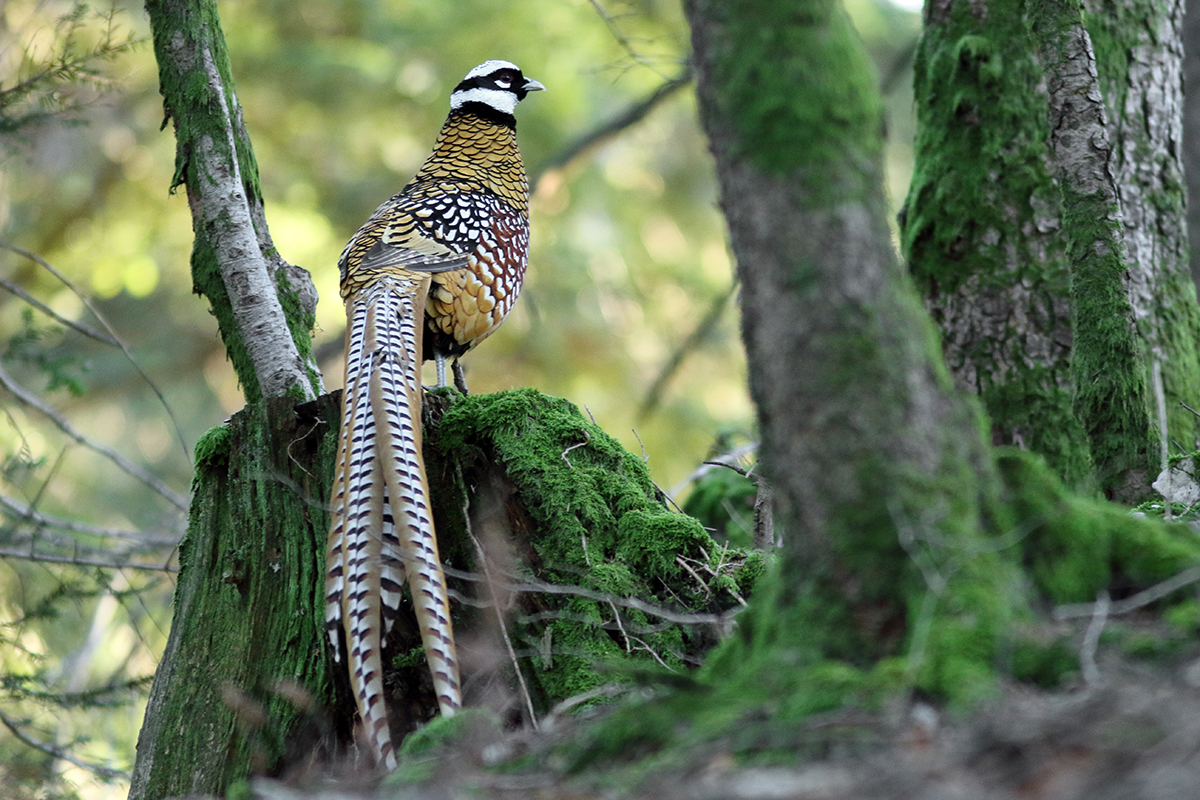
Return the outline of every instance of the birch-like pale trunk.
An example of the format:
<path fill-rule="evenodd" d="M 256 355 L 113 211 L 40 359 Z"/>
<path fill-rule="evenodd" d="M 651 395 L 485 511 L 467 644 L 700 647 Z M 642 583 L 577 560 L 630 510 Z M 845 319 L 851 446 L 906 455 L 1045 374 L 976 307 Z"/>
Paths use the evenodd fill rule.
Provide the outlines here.
<path fill-rule="evenodd" d="M 317 296 L 307 273 L 284 263 L 276 253 L 264 219 L 255 158 L 241 116 L 215 6 L 210 0 L 150 0 L 147 4 L 167 118 L 173 120 L 177 143 L 176 172 L 171 186 L 185 185 L 192 214 L 195 239 L 191 263 L 196 290 L 208 296 L 229 356 L 249 403 L 291 393 L 299 400 L 311 400 L 323 391 L 320 373 L 310 351 L 308 338 Z M 285 301 L 293 307 L 292 320 L 284 310 Z"/>

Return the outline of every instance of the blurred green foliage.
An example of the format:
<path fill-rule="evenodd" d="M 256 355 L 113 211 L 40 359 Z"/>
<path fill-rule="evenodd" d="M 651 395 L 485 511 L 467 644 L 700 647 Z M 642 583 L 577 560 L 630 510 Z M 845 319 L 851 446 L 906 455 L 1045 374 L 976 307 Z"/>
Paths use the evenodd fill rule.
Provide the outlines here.
<path fill-rule="evenodd" d="M 310 270 L 321 297 L 315 343 L 329 389 L 340 387 L 343 313 L 338 297 L 336 259 L 346 239 L 382 200 L 400 189 L 423 160 L 445 116 L 449 91 L 469 68 L 488 58 L 510 59 L 548 87 L 519 108 L 519 139 L 534 185 L 530 268 L 521 301 L 500 331 L 464 362 L 475 393 L 530 386 L 576 403 L 647 464 L 658 485 L 686 494 L 688 478 L 722 431 L 754 436 L 735 304 L 726 304 L 704 336 L 690 336 L 735 281 L 706 143 L 698 127 L 691 89 L 672 93 L 638 123 L 596 144 L 559 168 L 543 169 L 579 141 L 684 72 L 690 38 L 676 0 L 376 1 L 248 0 L 219 5 L 239 96 L 259 164 L 271 232 L 283 258 Z M 0 6 L 0 111 L 25 120 L 0 148 L 0 239 L 43 258 L 94 300 L 154 386 L 122 352 L 29 312 L 25 300 L 0 291 L 0 366 L 78 431 L 140 464 L 184 495 L 191 481 L 191 446 L 244 402 L 203 301 L 193 296 L 188 271 L 192 226 L 184 195 L 169 195 L 175 142 L 165 129 L 145 11 L 129 0 L 89 10 L 69 0 L 11 0 Z M 142 704 L 65 710 L 42 695 L 135 682 L 152 673 L 169 628 L 171 574 L 40 562 L 8 556 L 0 569 L 0 676 L 43 694 L 5 690 L 0 705 L 30 735 L 62 747 L 91 733 L 70 751 L 88 763 L 130 768 Z M 166 561 L 183 523 L 177 508 L 0 387 L 1 495 L 45 515 L 91 526 L 90 533 L 49 536 L 44 521 L 2 507 L 0 553 L 20 549 L 92 561 L 120 536 L 154 539 L 133 559 Z M 889 192 L 903 198 L 911 159 L 907 61 L 919 24 L 917 16 L 882 1 L 853 0 L 849 10 L 876 56 L 889 107 Z M 124 797 L 123 787 L 35 750 L 0 730 L 0 796 Z M 0 276 L 66 318 L 101 327 L 73 291 L 32 259 L 0 249 Z M 745 503 L 745 488 L 728 469 L 708 473 L 703 515 Z M 75 65 L 4 105 L 2 97 L 63 54 Z M 662 390 L 650 414 L 637 414 L 655 382 Z M 30 613 L 50 598 L 58 613 Z M 732 539 L 738 525 L 714 521 Z"/>

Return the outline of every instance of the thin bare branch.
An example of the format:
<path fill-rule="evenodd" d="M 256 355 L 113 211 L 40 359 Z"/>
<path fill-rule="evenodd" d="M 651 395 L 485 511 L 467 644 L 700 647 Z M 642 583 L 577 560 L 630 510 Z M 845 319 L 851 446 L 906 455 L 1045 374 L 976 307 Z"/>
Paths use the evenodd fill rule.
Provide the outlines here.
<path fill-rule="evenodd" d="M 1137 594 L 1123 600 L 1111 603 L 1107 610 L 1107 616 L 1119 616 L 1145 606 L 1189 585 L 1200 582 L 1200 567 L 1192 567 Z M 1061 620 L 1093 616 L 1095 612 L 1095 603 L 1080 603 L 1060 606 L 1053 611 L 1054 619 Z"/>
<path fill-rule="evenodd" d="M 616 17 L 610 13 L 598 0 L 588 0 L 602 20 L 615 40 L 628 54 L 635 62 L 649 68 L 654 69 L 649 61 L 635 50 L 629 38 L 619 28 L 616 23 Z"/>
<path fill-rule="evenodd" d="M 0 510 L 17 520 L 41 528 L 59 530 L 91 536 L 131 541 L 151 546 L 176 547 L 184 534 L 182 517 L 178 528 L 158 535 L 128 530 L 88 524 L 43 513 L 29 505 L 13 498 L 0 495 Z"/>
<path fill-rule="evenodd" d="M 1110 598 L 1107 590 L 1100 590 L 1093 606 L 1093 613 L 1084 637 L 1080 652 L 1080 661 L 1082 676 L 1087 684 L 1094 687 L 1100 683 L 1101 677 L 1095 658 L 1101 635 L 1106 624 L 1110 607 Z"/>
<path fill-rule="evenodd" d="M 161 391 L 135 358 L 127 344 L 123 341 L 106 318 L 83 292 L 78 289 L 71 280 L 40 256 L 4 241 L 0 240 L 0 247 L 36 263 L 60 281 L 77 297 L 106 330 L 112 342 L 121 349 L 126 358 L 154 393 L 170 419 L 177 438 L 183 450 L 185 458 L 191 463 L 191 451 L 182 433 L 182 427 Z"/>
<path fill-rule="evenodd" d="M 644 420 L 657 409 L 667 385 L 690 353 L 696 349 L 719 323 L 730 300 L 736 293 L 739 283 L 736 278 L 727 291 L 713 299 L 708 310 L 699 323 L 673 353 L 664 365 L 648 391 L 638 411 L 637 420 Z"/>
<path fill-rule="evenodd" d="M 621 597 L 589 589 L 578 585 L 552 584 L 539 581 L 509 577 L 509 581 L 495 584 L 508 591 L 527 593 L 539 593 L 570 596 L 577 596 L 636 610 L 672 623 L 685 624 L 705 624 L 722 625 L 728 622 L 728 617 L 737 614 L 736 610 L 725 614 L 685 613 L 675 611 L 648 603 L 636 597 Z M 485 576 L 444 566 L 445 575 L 475 582 L 488 580 Z"/>
<path fill-rule="evenodd" d="M 78 443 L 106 457 L 120 469 L 147 486 L 181 510 L 186 511 L 188 507 L 188 501 L 186 497 L 177 493 L 156 477 L 109 446 L 92 440 L 80 433 L 52 407 L 45 403 L 36 395 L 18 384 L 4 369 L 0 366 L 0 384 L 10 391 L 22 404 L 39 412 L 50 420 L 66 435 Z"/>
<path fill-rule="evenodd" d="M 758 442 L 751 442 L 740 446 L 712 459 L 705 461 L 671 489 L 667 496 L 673 498 L 683 491 L 686 486 L 702 477 L 713 469 L 735 465 L 737 461 L 756 452 L 758 447 Z"/>
<path fill-rule="evenodd" d="M 130 774 L 123 771 L 87 762 L 80 759 L 61 748 L 32 738 L 23 732 L 17 722 L 0 711 L 0 722 L 20 741 L 28 746 L 55 758 L 69 763 L 107 779 L 122 779 L 127 781 L 131 779 Z"/>
<path fill-rule="evenodd" d="M 83 335 L 111 346 L 120 346 L 118 341 L 108 335 L 82 323 L 71 320 L 59 314 L 14 283 L 6 279 L 0 278 L 0 286 L 25 302 L 53 319 L 57 322 Z"/>
<path fill-rule="evenodd" d="M 686 67 L 678 76 L 665 82 L 646 97 L 630 106 L 618 116 L 581 136 L 532 172 L 531 185 L 532 193 L 536 193 L 539 182 L 549 172 L 563 168 L 587 151 L 606 142 L 643 119 L 651 112 L 680 89 L 690 84 L 693 78 L 691 67 Z"/>
<path fill-rule="evenodd" d="M 62 556 L 4 548 L 0 548 L 0 557 L 13 558 L 37 562 L 53 563 L 84 567 L 94 567 L 116 569 L 128 569 L 174 573 L 179 571 L 178 567 L 168 564 L 151 564 L 113 560 L 89 559 L 72 556 Z"/>

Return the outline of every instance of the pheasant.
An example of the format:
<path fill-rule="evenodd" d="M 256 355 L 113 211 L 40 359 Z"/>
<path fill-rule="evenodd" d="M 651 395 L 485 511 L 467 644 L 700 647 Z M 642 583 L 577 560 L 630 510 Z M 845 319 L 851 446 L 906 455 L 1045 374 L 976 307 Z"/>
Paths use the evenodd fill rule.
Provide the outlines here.
<path fill-rule="evenodd" d="M 421 443 L 421 361 L 435 359 L 439 386 L 445 386 L 445 359 L 459 357 L 492 334 L 510 311 L 521 287 L 527 261 L 529 235 L 527 178 L 515 136 L 515 107 L 530 92 L 545 89 L 510 62 L 490 60 L 470 70 L 451 95 L 451 110 L 429 157 L 406 188 L 383 203 L 349 241 L 339 260 L 341 291 L 348 317 L 345 383 L 327 554 L 326 624 L 336 661 L 341 661 L 343 628 L 348 665 L 360 718 L 377 761 L 391 770 L 396 764 L 384 699 L 381 650 L 399 610 L 403 582 L 408 581 L 440 712 L 450 717 L 462 706 L 461 687 L 445 580 L 438 552 Z"/>

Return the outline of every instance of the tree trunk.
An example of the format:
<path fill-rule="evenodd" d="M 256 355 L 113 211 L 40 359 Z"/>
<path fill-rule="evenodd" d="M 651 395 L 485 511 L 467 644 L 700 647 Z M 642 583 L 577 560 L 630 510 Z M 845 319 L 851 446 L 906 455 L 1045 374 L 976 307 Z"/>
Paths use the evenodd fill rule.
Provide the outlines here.
<path fill-rule="evenodd" d="M 1050 102 L 1050 144 L 1063 197 L 1063 220 L 1070 246 L 1072 322 L 1074 333 L 1072 373 L 1075 384 L 1074 412 L 1088 434 L 1100 484 L 1109 498 L 1132 504 L 1148 497 L 1157 439 L 1150 425 L 1149 374 L 1133 318 L 1128 263 L 1123 236 L 1123 215 L 1113 175 L 1113 151 L 1105 125 L 1105 112 L 1098 83 L 1094 53 L 1077 4 L 1064 0 L 1053 0 L 1039 4 L 1031 15 L 1031 27 L 1044 63 Z"/>
<path fill-rule="evenodd" d="M 147 800 L 190 794 L 224 795 L 231 782 L 255 771 L 272 771 L 287 755 L 292 762 L 333 740 L 325 710 L 334 705 L 332 663 L 324 649 L 324 546 L 328 524 L 325 501 L 331 479 L 339 405 L 332 394 L 309 406 L 309 415 L 301 420 L 293 410 L 294 400 L 279 398 L 246 408 L 225 426 L 210 431 L 197 447 L 195 491 L 187 537 L 181 547 L 179 580 L 170 637 L 155 678 L 138 744 L 130 799 Z M 311 723 L 306 737 L 295 730 L 303 720 Z"/>
<path fill-rule="evenodd" d="M 1030 56 L 1028 30 L 1020 0 L 993 0 L 984 5 L 949 2 L 928 2 L 913 75 L 918 125 L 913 179 L 901 218 L 902 243 L 911 270 L 942 333 L 944 356 L 958 386 L 979 395 L 990 418 L 993 445 L 1012 445 L 1041 454 L 1068 485 L 1086 490 L 1095 478 L 1087 437 L 1072 408 L 1069 242 L 1062 224 L 1062 205 L 1047 144 L 1048 106 L 1041 66 Z"/>
<path fill-rule="evenodd" d="M 191 267 L 196 291 L 208 296 L 227 352 L 249 402 L 290 393 L 297 400 L 312 399 L 323 392 L 321 374 L 311 354 L 311 333 L 317 296 L 308 273 L 285 263 L 273 246 L 266 223 L 254 154 L 242 122 L 215 0 L 146 0 L 166 114 L 174 123 L 176 138 L 176 169 L 171 188 L 185 184 L 193 218 L 194 242 Z"/>
<path fill-rule="evenodd" d="M 1187 0 L 1182 33 L 1184 52 L 1184 97 L 1182 153 L 1187 190 L 1186 203 L 1186 224 L 1190 249 L 1191 278 L 1194 284 L 1200 286 L 1200 0 Z"/>
<path fill-rule="evenodd" d="M 633 456 L 565 401 L 524 390 L 456 399 L 434 397 L 425 442 L 439 544 L 457 599 L 452 609 L 462 653 L 467 705 L 487 707 L 507 722 L 536 719 L 564 700 L 621 680 L 620 675 L 599 672 L 596 663 L 675 670 L 699 663 L 726 624 L 722 613 L 738 605 L 764 567 L 762 556 L 721 548 L 694 519 L 669 511 L 640 458 Z M 195 500 L 183 550 L 173 626 L 148 703 L 130 795 L 133 800 L 150 800 L 192 793 L 224 796 L 231 785 L 253 774 L 275 775 L 303 768 L 314 760 L 343 760 L 353 739 L 354 704 L 344 666 L 333 663 L 324 626 L 324 549 L 328 528 L 326 497 L 332 475 L 340 401 L 329 395 L 299 406 L 284 397 L 248 407 L 198 445 Z M 412 610 L 401 614 L 385 648 L 385 688 L 397 741 L 435 715 L 437 707 Z"/>
<path fill-rule="evenodd" d="M 1129 294 L 1136 325 L 1149 365 L 1160 362 L 1168 416 L 1169 437 L 1175 441 L 1177 452 L 1190 452 L 1197 448 L 1198 418 L 1179 403 L 1193 404 L 1200 396 L 1200 355 L 1196 346 L 1200 331 L 1200 311 L 1189 269 L 1185 205 L 1183 118 L 1183 50 L 1184 0 L 1145 4 L 1130 0 L 1088 0 L 1086 25 L 1095 49 L 1099 83 L 1107 110 L 1108 136 L 1113 145 L 1112 170 L 1124 222 L 1122 230 L 1129 271 Z"/>
<path fill-rule="evenodd" d="M 998 486 L 976 407 L 957 395 L 941 360 L 932 326 L 890 244 L 881 179 L 881 118 L 876 78 L 849 20 L 837 3 L 819 0 L 781 4 L 764 0 L 690 0 L 684 5 L 692 30 L 702 120 L 715 155 L 721 195 L 742 285 L 743 330 L 762 441 L 761 462 L 774 488 L 777 529 L 783 529 L 783 561 L 776 599 L 758 604 L 759 617 L 742 628 L 745 641 L 772 641 L 770 657 L 805 663 L 831 657 L 859 665 L 902 650 L 916 620 L 922 619 L 921 684 L 960 696 L 982 690 L 998 641 L 995 634 L 1012 612 L 1008 590 L 1015 575 L 1010 562 L 992 552 L 953 566 L 955 548 L 981 548 L 981 513 L 993 502 Z M 950 641 L 971 636 L 979 644 L 972 655 L 943 660 Z"/>
<path fill-rule="evenodd" d="M 960 385 L 979 392 L 992 419 L 994 443 L 1015 445 L 1042 454 L 1068 484 L 1083 491 L 1098 483 L 1108 497 L 1132 503 L 1145 498 L 1158 456 L 1158 438 L 1151 422 L 1150 364 L 1144 353 L 1157 352 L 1166 377 L 1174 364 L 1194 364 L 1193 302 L 1179 297 L 1172 268 L 1164 267 L 1143 281 L 1159 297 L 1169 297 L 1178 310 L 1168 313 L 1138 311 L 1136 281 L 1130 279 L 1130 246 L 1151 258 L 1181 248 L 1177 223 L 1164 224 L 1152 207 L 1144 198 L 1153 196 L 1168 206 L 1181 198 L 1166 124 L 1158 124 L 1160 140 L 1140 145 L 1131 130 L 1157 122 L 1126 113 L 1134 121 L 1106 129 L 1094 61 L 1077 9 L 1007 0 L 979 3 L 928 3 L 915 81 L 919 123 L 915 175 L 902 219 L 902 237 L 911 267 L 944 334 L 945 353 Z M 1130 74 L 1144 86 L 1140 96 L 1167 92 L 1161 81 L 1172 73 L 1165 66 L 1151 82 L 1148 68 Z M 1109 32 L 1141 30 L 1130 16 L 1100 15 Z M 1171 376 L 1168 403 L 1177 407 L 1191 377 Z M 1172 413 L 1172 426 L 1190 442 L 1195 423 Z M 1121 208 L 1126 196 L 1138 205 L 1130 219 Z M 1137 232 L 1146 226 L 1163 228 L 1160 234 Z M 1134 315 L 1163 321 L 1134 324 Z M 1133 186 L 1123 192 L 1118 172 Z M 1165 169 L 1146 167 L 1163 160 Z"/>

